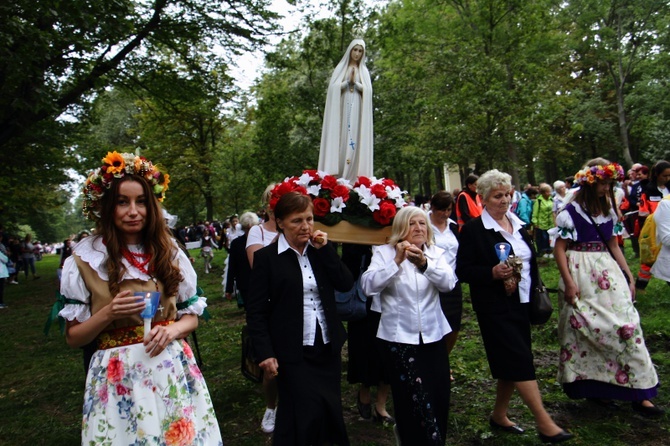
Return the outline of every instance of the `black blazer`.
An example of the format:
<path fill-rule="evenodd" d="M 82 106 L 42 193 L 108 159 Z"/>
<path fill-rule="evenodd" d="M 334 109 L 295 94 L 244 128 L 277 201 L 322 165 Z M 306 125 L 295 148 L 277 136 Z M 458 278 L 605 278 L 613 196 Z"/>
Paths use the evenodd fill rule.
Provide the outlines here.
<path fill-rule="evenodd" d="M 255 252 L 254 261 L 249 284 L 249 296 L 246 304 L 248 329 L 254 346 L 255 357 L 259 363 L 271 357 L 276 357 L 281 367 L 281 362 L 301 362 L 303 357 L 303 282 L 299 263 L 294 251 L 290 250 L 278 254 L 278 243 L 275 242 Z M 329 331 L 332 355 L 340 355 L 341 348 L 346 340 L 346 332 L 336 312 L 334 290 L 346 291 L 352 288 L 354 283 L 351 273 L 340 260 L 331 243 L 319 249 L 309 246 L 307 254 L 315 276 Z"/>
<path fill-rule="evenodd" d="M 499 262 L 494 246 L 498 243 L 507 242 L 501 234 L 492 229 L 486 230 L 480 216 L 464 224 L 460 232 L 456 274 L 459 281 L 469 283 L 473 308 L 476 312 L 489 313 L 504 313 L 509 311 L 510 305 L 520 302 L 518 289 L 510 296 L 506 296 L 503 280 L 493 280 L 492 268 Z M 530 275 L 534 287 L 538 276 L 538 269 L 535 250 L 531 238 L 524 228 L 519 231 L 532 253 Z M 511 254 L 515 254 L 512 249 Z"/>

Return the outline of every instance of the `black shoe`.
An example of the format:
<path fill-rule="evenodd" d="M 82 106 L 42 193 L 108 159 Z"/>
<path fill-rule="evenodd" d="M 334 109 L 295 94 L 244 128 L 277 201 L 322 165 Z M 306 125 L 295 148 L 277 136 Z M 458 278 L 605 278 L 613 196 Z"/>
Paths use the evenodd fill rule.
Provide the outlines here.
<path fill-rule="evenodd" d="M 646 406 L 642 405 L 642 402 L 638 401 L 633 401 L 631 404 L 633 410 L 637 412 L 646 417 L 656 417 L 660 416 L 664 414 L 664 410 L 654 405 L 652 406 Z"/>
<path fill-rule="evenodd" d="M 510 426 L 505 426 L 501 425 L 494 421 L 492 417 L 490 418 L 489 419 L 489 423 L 492 429 L 499 430 L 507 433 L 516 434 L 522 434 L 526 431 L 525 430 L 519 426 L 515 424 Z"/>
<path fill-rule="evenodd" d="M 361 402 L 360 395 L 360 390 L 357 394 L 357 408 L 360 416 L 364 419 L 369 419 L 372 417 L 372 413 L 371 404 L 369 403 L 365 404 Z"/>
<path fill-rule="evenodd" d="M 374 413 L 373 411 L 372 417 L 375 422 L 382 422 L 384 425 L 393 426 L 395 425 L 395 420 L 393 417 L 389 416 L 382 416 L 377 410 L 375 405 L 374 409 Z"/>
<path fill-rule="evenodd" d="M 552 443 L 550 444 L 560 443 L 571 439 L 575 436 L 573 434 L 562 430 L 561 432 L 553 436 L 549 436 L 538 432 L 538 436 L 543 443 Z"/>

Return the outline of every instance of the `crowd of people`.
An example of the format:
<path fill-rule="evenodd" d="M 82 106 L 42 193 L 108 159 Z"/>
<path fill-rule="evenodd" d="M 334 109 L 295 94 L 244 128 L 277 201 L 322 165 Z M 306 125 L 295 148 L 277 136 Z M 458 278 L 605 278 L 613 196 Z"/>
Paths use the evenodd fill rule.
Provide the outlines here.
<path fill-rule="evenodd" d="M 262 432 L 273 433 L 273 445 L 349 445 L 341 398 L 342 346 L 349 340 L 347 381 L 359 385 L 355 404 L 361 417 L 392 426 L 398 445 L 442 445 L 446 444 L 453 376 L 449 357 L 456 347 L 463 311 L 463 283 L 467 285 L 495 388 L 495 400 L 487 421 L 494 432 L 516 436 L 526 430 L 508 417 L 508 407 L 515 391 L 534 417 L 538 437 L 545 443 L 569 442 L 574 435 L 557 424 L 544 407 L 534 368 L 529 301 L 541 280 L 538 262 L 555 262 L 559 271 L 557 379 L 570 399 L 585 399 L 608 408 L 626 400 L 634 411 L 652 418 L 665 412 L 653 403 L 660 385 L 634 305 L 636 292 L 644 289 L 652 275 L 670 283 L 670 204 L 670 163 L 661 160 L 651 168 L 637 164 L 625 174 L 621 166 L 600 157 L 589 161 L 572 178 L 515 191 L 510 175 L 495 169 L 467 177 L 463 191 L 444 192 L 400 209 L 393 220 L 390 239 L 383 246 L 342 245 L 341 258 L 326 232 L 315 229 L 312 199 L 297 190 L 272 198 L 273 183 L 262 194 L 263 211 L 234 216 L 221 225 L 204 223 L 171 232 L 159 206 L 167 188 L 163 173 L 147 159 L 114 152 L 102 160 L 108 172 L 120 163 L 129 165 L 109 177 L 92 173 L 84 191 L 84 207 L 96 229 L 65 240 L 61 249 L 60 290 L 65 302 L 60 314 L 67 321 L 66 340 L 73 347 L 90 347 L 81 441 L 139 442 L 181 437 L 182 444 L 223 444 L 209 392 L 185 338 L 194 330 L 207 303 L 196 291 L 197 278 L 187 251 L 179 245 L 197 239 L 209 261 L 214 249 L 228 249 L 223 293 L 244 308 L 255 359 L 263 372 L 262 387 L 266 405 L 261 424 Z M 35 276 L 35 247 L 29 234 L 21 241 L 0 232 L 0 309 L 6 283 L 13 283 L 20 269 Z M 655 264 L 646 264 L 634 278 L 621 248 L 624 233 L 639 257 L 637 238 L 645 219 L 655 212 L 661 251 Z M 349 291 L 357 281 L 368 298 L 366 318 L 349 322 L 346 330 L 336 311 L 335 293 Z M 508 262 L 500 256 L 500 245 L 507 247 Z M 391 395 L 393 415 L 386 408 Z M 146 300 L 157 292 L 158 302 Z"/>

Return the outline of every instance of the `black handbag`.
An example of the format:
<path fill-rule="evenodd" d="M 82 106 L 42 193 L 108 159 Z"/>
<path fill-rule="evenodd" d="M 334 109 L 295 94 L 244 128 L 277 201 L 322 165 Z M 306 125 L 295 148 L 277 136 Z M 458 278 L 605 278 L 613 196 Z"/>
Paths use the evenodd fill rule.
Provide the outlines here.
<path fill-rule="evenodd" d="M 367 297 L 364 293 L 361 287 L 360 282 L 365 266 L 365 258 L 363 255 L 361 262 L 360 272 L 358 278 L 351 289 L 345 292 L 341 292 L 335 291 L 335 300 L 337 313 L 341 320 L 346 321 L 354 321 L 362 319 L 367 315 L 367 311 L 366 307 Z"/>
<path fill-rule="evenodd" d="M 537 282 L 530 292 L 530 323 L 534 325 L 541 325 L 546 323 L 550 318 L 553 312 L 553 307 L 548 290 L 544 285 L 540 277 L 538 271 L 537 278 Z"/>
<path fill-rule="evenodd" d="M 263 375 L 264 371 L 259 366 L 254 357 L 253 352 L 252 340 L 248 333 L 248 329 L 246 325 L 242 326 L 241 338 L 242 342 L 241 369 L 242 375 L 246 378 L 255 383 L 261 383 L 263 380 Z"/>

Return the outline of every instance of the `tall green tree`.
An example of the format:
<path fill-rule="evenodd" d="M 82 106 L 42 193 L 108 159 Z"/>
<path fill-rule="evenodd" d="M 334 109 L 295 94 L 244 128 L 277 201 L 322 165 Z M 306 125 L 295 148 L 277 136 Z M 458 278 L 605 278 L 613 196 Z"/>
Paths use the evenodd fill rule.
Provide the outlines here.
<path fill-rule="evenodd" d="M 554 69 L 562 50 L 562 38 L 556 31 L 553 14 L 554 9 L 551 1 L 523 2 L 511 0 L 473 0 L 433 2 L 422 0 L 405 0 L 391 3 L 381 18 L 379 29 L 378 81 L 375 86 L 378 96 L 377 104 L 383 108 L 375 125 L 378 132 L 390 131 L 393 136 L 379 136 L 384 142 L 401 146 L 383 152 L 393 155 L 386 163 L 410 162 L 420 171 L 440 174 L 436 167 L 446 163 L 459 166 L 462 176 L 472 169 L 480 171 L 495 167 L 509 171 L 519 178 L 518 167 L 527 164 L 527 169 L 522 173 L 534 180 L 535 160 L 539 156 L 548 160 L 565 149 L 565 142 L 551 133 L 551 123 L 560 117 L 560 108 L 556 104 L 557 79 Z"/>
<path fill-rule="evenodd" d="M 32 211 L 37 203 L 42 207 L 58 207 L 62 202 L 60 196 L 52 192 L 70 180 L 65 170 L 72 167 L 80 172 L 98 160 L 99 154 L 91 159 L 79 144 L 84 139 L 79 132 L 86 132 L 86 126 L 76 124 L 77 119 L 84 120 L 91 101 L 104 89 L 117 81 L 140 77 L 150 63 L 156 49 L 168 47 L 176 54 L 192 56 L 197 51 L 204 61 L 221 53 L 230 56 L 260 46 L 267 34 L 275 29 L 276 14 L 267 9 L 269 1 L 234 0 L 222 2 L 214 0 L 157 0 L 150 2 L 131 0 L 107 1 L 98 0 L 65 2 L 50 0 L 35 2 L 17 0 L 0 4 L 0 157 L 0 186 L 3 192 L 0 202 L 0 218 L 7 223 L 43 218 Z"/>
<path fill-rule="evenodd" d="M 666 0 L 572 0 L 564 4 L 567 31 L 572 39 L 574 51 L 572 58 L 580 62 L 579 69 L 574 72 L 578 75 L 590 78 L 592 83 L 606 83 L 607 87 L 613 94 L 605 99 L 611 108 L 618 130 L 622 157 L 629 166 L 633 164 L 633 154 L 639 155 L 639 148 L 634 150 L 631 143 L 631 129 L 637 119 L 644 119 L 644 115 L 637 112 L 627 98 L 635 89 L 644 76 L 642 72 L 646 61 L 655 60 L 660 62 L 664 58 L 658 56 L 667 51 L 667 19 L 670 7 Z"/>

